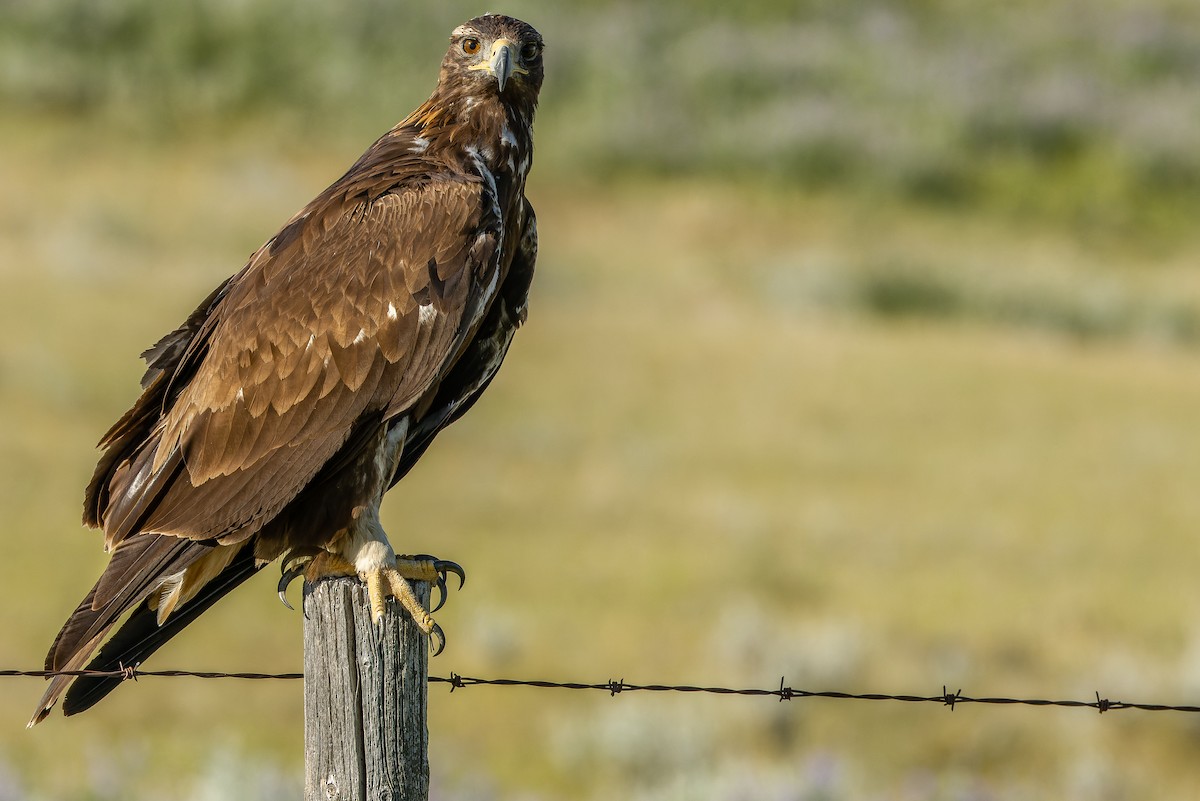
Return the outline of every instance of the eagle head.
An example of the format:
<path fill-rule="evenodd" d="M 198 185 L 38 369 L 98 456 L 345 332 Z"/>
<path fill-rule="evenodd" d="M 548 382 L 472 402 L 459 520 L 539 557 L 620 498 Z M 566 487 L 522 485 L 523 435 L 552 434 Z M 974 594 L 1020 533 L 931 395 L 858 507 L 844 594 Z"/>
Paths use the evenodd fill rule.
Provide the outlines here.
<path fill-rule="evenodd" d="M 543 79 L 542 53 L 544 45 L 542 37 L 536 29 L 521 20 L 498 14 L 487 14 L 468 21 L 454 30 L 450 38 L 450 46 L 442 64 L 442 82 L 459 86 L 472 95 L 485 94 L 498 95 L 507 101 L 524 101 L 534 104 Z"/>

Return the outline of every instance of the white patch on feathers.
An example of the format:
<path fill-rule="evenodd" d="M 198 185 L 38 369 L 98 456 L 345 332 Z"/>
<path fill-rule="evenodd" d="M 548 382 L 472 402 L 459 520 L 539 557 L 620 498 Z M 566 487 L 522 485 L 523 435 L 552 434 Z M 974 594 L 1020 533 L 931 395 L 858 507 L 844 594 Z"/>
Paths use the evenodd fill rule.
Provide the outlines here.
<path fill-rule="evenodd" d="M 495 177 L 478 150 L 473 147 L 467 147 L 467 152 L 472 158 L 479 173 L 485 182 L 491 202 L 491 213 L 498 219 L 504 219 L 500 206 L 497 184 Z M 497 248 L 501 246 L 503 242 L 497 242 Z"/>
<path fill-rule="evenodd" d="M 157 610 L 157 623 L 161 626 L 175 605 L 172 601 L 172 596 L 176 595 L 182 585 L 184 577 L 186 571 L 181 571 L 163 578 L 155 593 L 151 597 L 149 601 L 150 608 Z"/>
<path fill-rule="evenodd" d="M 157 624 L 162 626 L 175 609 L 195 597 L 203 587 L 218 576 L 232 561 L 234 557 L 249 540 L 234 546 L 219 546 L 195 561 L 184 570 L 164 578 L 150 599 L 149 606 L 157 611 Z"/>
<path fill-rule="evenodd" d="M 507 125 L 503 125 L 501 136 L 502 141 L 507 147 L 516 148 L 518 144 L 516 137 Z"/>

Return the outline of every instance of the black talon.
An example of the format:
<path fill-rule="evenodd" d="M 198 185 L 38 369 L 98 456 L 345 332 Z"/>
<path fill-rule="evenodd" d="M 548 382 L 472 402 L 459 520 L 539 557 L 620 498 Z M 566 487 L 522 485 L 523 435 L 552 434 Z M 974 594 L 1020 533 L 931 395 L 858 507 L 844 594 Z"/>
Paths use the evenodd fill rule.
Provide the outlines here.
<path fill-rule="evenodd" d="M 445 594 L 446 586 L 445 580 L 448 574 L 452 573 L 458 576 L 460 580 L 459 590 L 465 585 L 465 571 L 458 563 L 447 560 L 440 560 L 430 554 L 416 554 L 412 555 L 406 555 L 399 558 L 415 561 L 423 561 L 432 562 L 434 570 L 439 576 L 437 583 L 439 587 L 443 592 L 443 599 Z M 438 609 L 444 604 L 444 600 L 438 603 Z"/>
<path fill-rule="evenodd" d="M 432 656 L 436 657 L 442 652 L 445 646 L 445 637 L 440 625 L 434 623 L 430 632 L 430 645 L 432 652 Z"/>
<path fill-rule="evenodd" d="M 433 582 L 433 586 L 438 590 L 437 600 L 430 610 L 431 614 L 435 613 L 443 607 L 448 597 L 447 577 L 451 572 L 460 578 L 459 590 L 465 585 L 465 571 L 460 565 L 452 561 L 440 560 L 429 554 L 413 554 L 397 557 L 401 559 L 417 562 L 427 562 L 432 564 L 436 577 Z"/>
<path fill-rule="evenodd" d="M 290 610 L 294 611 L 294 607 L 291 605 L 286 596 L 286 591 L 291 582 L 303 574 L 306 567 L 306 562 L 298 562 L 289 568 L 284 564 L 281 577 L 277 585 L 278 594 L 283 604 Z"/>
<path fill-rule="evenodd" d="M 452 561 L 440 560 L 434 560 L 434 568 L 442 577 L 444 587 L 444 580 L 447 574 L 452 573 L 458 576 L 460 580 L 460 591 L 465 584 L 465 571 L 460 565 Z"/>
<path fill-rule="evenodd" d="M 444 604 L 446 600 L 448 592 L 444 575 L 439 574 L 435 586 L 439 591 L 438 601 L 431 611 L 431 614 L 437 612 Z"/>

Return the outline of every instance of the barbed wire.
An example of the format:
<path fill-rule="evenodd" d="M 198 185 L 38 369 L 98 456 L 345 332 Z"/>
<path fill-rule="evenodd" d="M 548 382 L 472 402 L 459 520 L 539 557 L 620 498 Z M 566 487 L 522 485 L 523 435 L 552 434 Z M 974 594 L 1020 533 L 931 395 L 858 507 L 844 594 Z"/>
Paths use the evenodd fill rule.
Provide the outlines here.
<path fill-rule="evenodd" d="M 449 676 L 428 676 L 428 684 L 449 683 L 451 692 L 473 686 L 523 687 L 527 688 L 606 691 L 612 696 L 629 692 L 665 692 L 768 697 L 776 697 L 780 702 L 807 698 L 914 703 L 935 703 L 952 709 L 962 704 L 1017 705 L 1041 707 L 1091 708 L 1101 713 L 1123 709 L 1200 713 L 1200 705 L 1159 704 L 1113 700 L 1095 693 L 1095 700 L 1061 700 L 1001 697 L 979 697 L 964 695 L 961 689 L 952 692 L 944 685 L 940 694 L 927 696 L 906 694 L 874 693 L 854 693 L 835 691 L 814 691 L 787 687 L 783 676 L 777 688 L 732 688 L 716 686 L 653 684 L 640 685 L 612 679 L 601 683 L 591 683 L 472 677 L 450 672 Z M 108 671 L 88 670 L 0 670 L 0 677 L 28 677 L 49 678 L 58 676 L 104 678 L 136 681 L 143 677 L 187 677 L 204 679 L 303 680 L 303 673 L 278 673 L 194 671 L 190 670 L 142 670 L 135 664 Z"/>

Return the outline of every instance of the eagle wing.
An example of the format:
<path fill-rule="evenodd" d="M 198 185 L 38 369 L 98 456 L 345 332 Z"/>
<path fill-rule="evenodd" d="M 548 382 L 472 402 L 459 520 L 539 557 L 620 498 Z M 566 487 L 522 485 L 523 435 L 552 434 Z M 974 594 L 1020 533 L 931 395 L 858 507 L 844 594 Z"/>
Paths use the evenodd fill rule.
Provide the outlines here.
<path fill-rule="evenodd" d="M 389 483 L 393 486 L 405 476 L 422 456 L 440 431 L 461 418 L 481 396 L 497 373 L 517 329 L 524 323 L 529 290 L 532 282 L 537 254 L 537 233 L 535 212 L 528 200 L 523 200 L 512 259 L 496 299 L 491 305 L 466 349 L 461 353 L 424 414 L 419 417 L 409 431 L 401 457 Z"/>
<path fill-rule="evenodd" d="M 174 377 L 186 381 L 156 424 L 152 437 L 132 458 L 113 469 L 103 523 L 110 548 L 137 532 L 152 532 L 193 539 L 237 542 L 253 533 L 288 504 L 345 442 L 357 420 L 368 412 L 390 417 L 413 406 L 445 373 L 486 310 L 498 283 L 500 222 L 481 182 L 457 176 L 422 180 L 377 195 L 320 197 L 252 257 L 246 269 L 232 280 L 181 356 Z"/>

